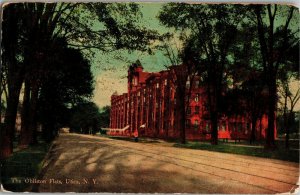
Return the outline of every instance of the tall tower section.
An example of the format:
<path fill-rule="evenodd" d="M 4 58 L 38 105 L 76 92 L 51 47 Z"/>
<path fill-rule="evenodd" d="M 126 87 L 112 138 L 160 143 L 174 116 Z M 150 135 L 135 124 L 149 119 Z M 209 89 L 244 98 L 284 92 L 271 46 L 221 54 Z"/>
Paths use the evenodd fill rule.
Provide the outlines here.
<path fill-rule="evenodd" d="M 140 86 L 141 78 L 140 79 L 141 74 L 143 71 L 143 67 L 138 59 L 136 62 L 129 66 L 128 73 L 128 94 L 130 94 L 132 92 L 137 90 Z"/>

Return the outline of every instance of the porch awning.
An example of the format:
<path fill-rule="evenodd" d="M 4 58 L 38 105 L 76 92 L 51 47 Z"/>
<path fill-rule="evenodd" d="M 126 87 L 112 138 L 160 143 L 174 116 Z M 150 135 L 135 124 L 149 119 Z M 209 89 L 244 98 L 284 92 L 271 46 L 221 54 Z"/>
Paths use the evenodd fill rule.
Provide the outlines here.
<path fill-rule="evenodd" d="M 144 124 L 139 127 L 141 128 L 145 128 L 146 126 L 146 124 Z"/>
<path fill-rule="evenodd" d="M 124 131 L 128 129 L 129 129 L 130 126 L 128 125 L 126 126 L 125 127 L 121 129 L 113 128 L 101 128 L 102 130 L 109 131 Z"/>

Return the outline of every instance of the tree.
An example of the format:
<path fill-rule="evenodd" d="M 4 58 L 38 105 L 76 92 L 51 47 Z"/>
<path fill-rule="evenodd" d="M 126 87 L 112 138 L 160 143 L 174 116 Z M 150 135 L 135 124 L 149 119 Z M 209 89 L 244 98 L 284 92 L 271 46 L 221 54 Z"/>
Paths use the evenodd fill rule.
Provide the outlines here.
<path fill-rule="evenodd" d="M 0 72 L 1 73 L 0 76 L 0 98 L 1 102 L 0 111 L 0 117 L 2 123 L 2 114 L 5 110 L 5 105 L 7 101 L 8 97 L 7 86 L 7 71 L 6 67 L 2 66 L 1 65 L 2 70 Z M 5 100 L 2 100 L 2 96 L 4 93 Z"/>
<path fill-rule="evenodd" d="M 100 127 L 109 127 L 110 123 L 110 113 L 111 107 L 109 106 L 105 106 L 101 109 L 100 114 Z"/>
<path fill-rule="evenodd" d="M 242 9 L 236 9 L 241 7 L 230 5 L 198 5 L 170 3 L 164 6 L 159 16 L 161 22 L 168 27 L 172 27 L 181 32 L 186 31 L 187 37 L 190 47 L 199 60 L 197 66 L 199 71 L 199 75 L 202 75 L 207 91 L 207 96 L 210 114 L 211 126 L 211 144 L 218 144 L 218 125 L 220 106 L 220 102 L 222 98 L 222 92 L 225 88 L 226 80 L 225 69 L 231 64 L 230 59 L 230 49 L 233 45 L 236 38 L 237 30 L 239 24 L 242 20 Z"/>
<path fill-rule="evenodd" d="M 21 14 L 18 10 L 21 6 L 18 4 L 13 4 L 5 9 L 3 16 L 3 21 L 2 25 L 3 29 L 2 38 L 2 65 L 1 70 L 6 69 L 7 70 L 6 79 L 8 92 L 6 113 L 5 111 L 4 127 L 1 130 L 1 136 L 0 149 L 1 147 L 0 159 L 4 158 L 8 156 L 12 153 L 13 142 L 12 141 L 14 134 L 16 117 L 19 100 L 19 96 L 23 80 L 24 66 L 22 59 L 17 57 L 23 54 L 23 47 L 18 45 L 19 36 L 23 30 L 20 25 L 21 19 Z"/>
<path fill-rule="evenodd" d="M 260 65 L 262 62 L 261 57 L 258 55 L 259 47 L 255 25 L 247 23 L 243 23 L 237 34 L 237 39 L 235 44 L 232 48 L 233 58 L 234 62 L 231 66 L 226 73 L 230 79 L 229 78 L 230 82 L 229 86 L 231 86 L 226 93 L 227 99 L 224 105 L 228 107 L 229 105 L 229 110 L 224 110 L 225 114 L 231 114 L 243 116 L 252 122 L 251 129 L 250 144 L 256 140 L 257 122 L 263 115 L 267 113 L 266 103 L 268 98 L 265 93 L 265 79 Z"/>
<path fill-rule="evenodd" d="M 157 46 L 157 48 L 163 51 L 165 56 L 168 58 L 172 65 L 165 65 L 170 71 L 170 80 L 175 91 L 176 107 L 176 111 L 181 114 L 176 114 L 177 119 L 176 117 L 175 121 L 180 132 L 180 140 L 182 144 L 186 144 L 186 126 L 187 114 L 189 106 L 190 99 L 193 86 L 196 76 L 196 66 L 197 62 L 196 55 L 193 55 L 193 52 L 190 47 L 188 42 L 185 43 L 185 47 L 180 51 L 178 48 L 176 52 L 172 47 L 172 43 L 171 39 L 173 35 L 169 34 L 165 34 L 163 37 L 164 40 L 162 45 Z"/>
<path fill-rule="evenodd" d="M 84 58 L 81 52 L 77 49 L 69 48 L 64 40 L 61 40 L 60 44 L 56 48 L 56 50 L 52 52 L 51 59 L 53 65 L 43 80 L 38 104 L 39 106 L 39 120 L 42 125 L 43 136 L 46 141 L 51 141 L 57 133 L 58 129 L 69 124 L 70 118 L 70 106 L 74 106 L 90 98 L 92 95 L 94 87 L 93 84 L 93 77 L 90 68 L 90 62 Z"/>
<path fill-rule="evenodd" d="M 291 85 L 290 83 L 292 79 L 291 80 L 291 76 L 285 80 L 282 80 L 280 83 L 279 93 L 283 98 L 283 103 L 281 100 L 280 103 L 283 107 L 282 109 L 283 111 L 283 125 L 285 132 L 285 144 L 286 148 L 289 148 L 289 137 L 293 121 L 294 121 L 294 109 L 296 105 L 300 98 L 300 91 L 299 87 L 294 93 L 291 91 Z"/>
<path fill-rule="evenodd" d="M 283 99 L 279 98 L 279 102 L 283 108 L 283 122 L 286 135 L 285 140 L 285 144 L 286 148 L 289 148 L 289 136 L 291 127 L 292 127 L 294 108 L 299 100 L 300 96 L 300 91 L 299 87 L 294 93 L 291 88 L 291 83 L 299 81 L 299 38 L 294 36 L 290 31 L 288 37 L 288 42 L 289 46 L 287 53 L 290 54 L 285 56 L 284 64 L 279 64 L 279 74 L 278 79 L 279 77 L 278 86 L 279 86 L 278 90 L 279 94 Z M 280 32 L 276 34 L 280 34 Z"/>
<path fill-rule="evenodd" d="M 8 68 L 8 91 L 9 95 L 5 120 L 5 126 L 1 142 L 3 147 L 1 147 L 1 159 L 9 156 L 12 152 L 12 143 L 16 114 L 16 110 L 19 100 L 20 91 L 23 81 L 27 82 L 31 86 L 27 88 L 26 93 L 30 95 L 30 100 L 26 101 L 23 108 L 28 110 L 28 116 L 22 119 L 29 122 L 24 128 L 27 128 L 26 132 L 35 132 L 37 119 L 38 100 L 42 84 L 41 79 L 45 76 L 51 63 L 46 63 L 47 57 L 51 55 L 51 51 L 55 50 L 56 41 L 63 37 L 65 38 L 70 46 L 86 51 L 85 54 L 92 53 L 94 48 L 104 52 L 111 51 L 117 49 L 142 50 L 146 50 L 146 46 L 149 42 L 157 37 L 153 31 L 149 31 L 138 23 L 140 16 L 139 10 L 137 4 L 109 4 L 103 3 L 87 4 L 65 3 L 20 3 L 18 4 L 9 4 L 4 8 L 3 37 L 6 41 L 3 45 L 3 53 L 2 57 L 6 60 L 5 64 Z M 98 19 L 94 22 L 85 22 L 96 16 Z M 97 25 L 102 27 L 95 28 Z M 122 18 L 118 18 L 121 14 Z M 30 105 L 29 109 L 26 105 Z"/>
<path fill-rule="evenodd" d="M 254 18 L 255 16 L 259 43 L 260 43 L 260 52 L 262 60 L 263 71 L 266 79 L 266 83 L 268 87 L 269 98 L 268 107 L 268 126 L 266 138 L 266 148 L 276 148 L 275 141 L 275 114 L 277 107 L 277 87 L 276 83 L 278 78 L 278 71 L 280 64 L 285 64 L 286 60 L 284 56 L 288 55 L 287 52 L 290 46 L 289 41 L 289 34 L 291 27 L 291 22 L 294 16 L 295 8 L 291 6 L 272 5 L 259 5 L 251 6 L 250 8 L 252 15 L 250 17 Z M 283 24 L 278 24 L 277 19 L 283 20 Z"/>
<path fill-rule="evenodd" d="M 263 79 L 263 75 L 259 72 L 252 71 L 251 75 L 249 75 L 247 80 L 243 82 L 243 91 L 245 96 L 246 102 L 247 105 L 245 110 L 250 116 L 251 121 L 252 125 L 251 124 L 252 129 L 251 130 L 250 143 L 252 143 L 257 140 L 256 139 L 256 125 L 258 120 L 262 118 L 264 114 L 267 114 L 267 105 L 269 97 L 268 96 L 265 92 Z"/>
<path fill-rule="evenodd" d="M 100 130 L 100 125 L 101 121 L 100 120 L 101 116 L 98 108 L 95 103 L 91 102 L 85 102 L 79 104 L 73 108 L 72 113 L 73 113 L 71 117 L 70 123 L 70 127 L 72 132 L 77 132 L 87 134 L 93 134 L 97 131 Z"/>

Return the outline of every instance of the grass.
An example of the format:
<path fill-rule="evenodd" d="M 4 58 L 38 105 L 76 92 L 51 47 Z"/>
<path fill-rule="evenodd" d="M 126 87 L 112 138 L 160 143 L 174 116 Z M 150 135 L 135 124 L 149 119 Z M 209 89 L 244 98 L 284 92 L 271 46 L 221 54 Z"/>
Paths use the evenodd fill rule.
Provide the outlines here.
<path fill-rule="evenodd" d="M 212 145 L 207 141 L 188 141 L 186 144 L 176 143 L 173 142 L 177 142 L 169 140 L 167 142 L 175 143 L 173 145 L 173 147 L 203 150 L 219 152 L 251 156 L 266 158 L 275 159 L 299 163 L 299 140 L 291 141 L 290 139 L 290 147 L 296 149 L 292 150 L 287 150 L 284 144 L 285 144 L 284 140 L 276 140 L 276 144 L 278 148 L 275 150 L 268 150 L 264 149 L 264 142 L 258 142 L 254 144 L 250 145 L 248 141 L 243 140 L 235 144 L 231 139 L 231 142 L 225 142 L 219 141 L 218 145 Z M 158 139 L 144 138 L 140 137 L 138 142 L 145 143 L 160 143 Z M 112 139 L 128 141 L 134 142 L 134 139 L 130 137 L 126 137 L 110 136 L 106 135 L 104 136 Z"/>
<path fill-rule="evenodd" d="M 248 144 L 238 144 L 236 145 L 232 143 L 227 143 L 219 142 L 218 145 L 212 145 L 208 142 L 198 142 L 194 141 L 196 142 L 188 142 L 185 144 L 181 144 L 177 143 L 172 146 L 176 147 L 194 149 L 205 150 L 219 152 L 235 154 L 253 156 L 267 158 L 282 160 L 288 161 L 295 162 L 299 163 L 299 150 L 289 150 L 285 149 L 283 144 L 278 142 L 277 143 L 277 147 L 279 147 L 275 150 L 267 150 L 261 145 L 256 145 L 252 146 Z"/>
<path fill-rule="evenodd" d="M 134 138 L 133 137 L 121 136 L 114 136 L 102 135 L 100 136 L 106 137 L 112 139 L 118 140 L 122 140 L 126 141 L 135 142 Z M 143 137 L 139 137 L 138 140 L 138 142 L 143 143 L 161 143 L 157 140 L 159 139 L 153 139 L 155 138 L 148 139 Z"/>
<path fill-rule="evenodd" d="M 1 162 L 1 177 L 2 183 L 5 189 L 11 191 L 18 192 L 27 191 L 31 185 L 23 181 L 27 178 L 31 178 L 31 179 L 36 177 L 40 171 L 42 167 L 42 162 L 45 156 L 49 149 L 50 145 L 49 143 L 42 142 L 33 146 L 29 146 L 28 148 L 14 152 L 13 155 Z M 17 183 L 15 179 L 17 179 L 22 182 Z"/>

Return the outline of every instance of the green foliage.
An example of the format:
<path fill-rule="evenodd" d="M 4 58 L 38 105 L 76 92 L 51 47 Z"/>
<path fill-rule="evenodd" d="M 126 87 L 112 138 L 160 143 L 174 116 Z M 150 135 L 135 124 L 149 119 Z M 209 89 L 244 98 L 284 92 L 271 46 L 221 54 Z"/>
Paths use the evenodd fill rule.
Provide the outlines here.
<path fill-rule="evenodd" d="M 171 3 L 165 5 L 160 13 L 159 18 L 162 23 L 168 27 L 172 27 L 181 32 L 181 38 L 184 43 L 185 48 L 189 47 L 197 56 L 199 64 L 197 64 L 202 73 L 206 71 L 210 68 L 217 72 L 222 71 L 218 74 L 223 74 L 223 65 L 230 66 L 232 61 L 230 60 L 232 53 L 230 53 L 232 47 L 237 39 L 238 31 L 243 20 L 243 13 L 244 7 L 235 5 L 212 5 L 175 3 Z"/>
<path fill-rule="evenodd" d="M 105 128 L 109 127 L 110 123 L 110 111 L 111 107 L 109 106 L 105 106 L 101 109 L 100 116 L 100 123 L 101 127 L 107 127 Z"/>
<path fill-rule="evenodd" d="M 290 115 L 292 116 L 289 119 L 289 133 L 293 134 L 294 133 L 298 134 L 299 132 L 299 124 L 300 126 L 299 113 L 300 115 L 299 111 L 297 112 L 292 112 Z M 285 135 L 286 133 L 286 124 L 284 124 L 284 113 L 279 113 L 278 112 L 276 121 L 278 133 L 279 134 Z M 298 138 L 299 137 L 295 138 L 298 139 Z"/>
<path fill-rule="evenodd" d="M 239 28 L 243 20 L 244 15 L 242 6 L 230 5 L 213 5 L 174 3 L 164 5 L 161 12 L 160 11 L 159 19 L 165 26 L 174 28 L 181 33 L 182 36 L 180 37 L 184 44 L 181 54 L 182 61 L 189 66 L 195 66 L 207 91 L 207 98 L 211 121 L 212 143 L 217 145 L 218 135 L 217 130 L 218 116 L 219 118 L 222 102 L 222 94 L 227 87 L 228 74 L 226 74 L 233 63 L 232 56 L 233 56 L 232 49 L 237 39 Z"/>
<path fill-rule="evenodd" d="M 21 87 L 24 80 L 28 81 L 31 90 L 35 89 L 35 95 L 31 95 L 28 101 L 31 105 L 29 111 L 28 121 L 33 125 L 36 121 L 37 103 L 39 100 L 39 107 L 46 105 L 46 108 L 41 108 L 42 118 L 41 120 L 45 123 L 52 123 L 52 129 L 57 129 L 57 121 L 59 116 L 53 113 L 65 113 L 61 111 L 67 106 L 76 104 L 86 98 L 90 98 L 93 90 L 93 79 L 90 70 L 90 63 L 85 59 L 92 56 L 94 49 L 104 52 L 114 51 L 120 49 L 126 49 L 130 51 L 137 50 L 146 51 L 150 41 L 154 40 L 157 36 L 156 32 L 148 30 L 138 22 L 141 16 L 138 5 L 131 3 L 86 3 L 23 3 L 13 4 L 5 5 L 4 14 L 4 31 L 3 58 L 8 71 L 8 88 L 15 86 Z M 14 120 L 16 103 L 12 101 L 12 107 L 7 109 L 13 113 L 9 115 L 12 127 Z M 16 89 L 15 99 L 18 99 L 19 93 Z M 18 81 L 18 85 L 14 83 Z"/>
<path fill-rule="evenodd" d="M 99 109 L 95 103 L 91 102 L 82 102 L 75 106 L 71 111 L 72 113 L 70 121 L 70 125 L 71 131 L 80 133 L 89 134 L 93 133 L 93 134 L 99 131 L 101 126 L 101 115 Z"/>
<path fill-rule="evenodd" d="M 126 49 L 130 51 L 137 50 L 146 51 L 150 41 L 157 39 L 158 36 L 156 31 L 150 30 L 140 24 L 140 20 L 142 15 L 137 4 L 133 3 L 85 3 L 83 4 L 73 4 L 69 5 L 73 8 L 71 15 L 66 22 L 62 20 L 58 26 L 59 26 L 70 32 L 75 33 L 69 38 L 73 38 L 69 45 L 82 49 L 86 49 L 90 51 L 94 48 L 105 52 L 112 51 L 119 49 Z"/>
<path fill-rule="evenodd" d="M 37 145 L 15 152 L 12 156 L 5 160 L 1 162 L 1 181 L 3 185 L 6 190 L 10 190 L 16 192 L 23 192 L 29 189 L 30 184 L 24 182 L 24 178 L 36 178 L 42 167 L 43 160 L 50 146 L 50 144 L 42 142 Z M 20 183 L 13 183 L 12 180 L 14 177 L 23 181 Z"/>
<path fill-rule="evenodd" d="M 3 100 L 1 100 L 1 112 L 5 111 L 6 107 L 6 102 Z"/>
<path fill-rule="evenodd" d="M 181 144 L 174 144 L 174 147 L 186 148 L 204 150 L 219 152 L 235 154 L 244 155 L 254 156 L 259 157 L 276 159 L 290 161 L 295 162 L 299 162 L 299 151 L 297 150 L 286 150 L 283 142 L 278 141 L 277 146 L 278 144 L 278 150 L 271 151 L 265 149 L 261 146 L 247 146 L 247 144 L 243 145 L 239 144 L 234 145 L 234 143 L 229 144 L 227 143 L 221 143 L 220 141 L 219 145 L 212 145 L 206 142 L 189 142 L 185 145 Z"/>
<path fill-rule="evenodd" d="M 188 53 L 189 55 L 183 62 L 185 63 L 192 60 L 197 66 L 199 74 L 204 85 L 207 89 L 208 102 L 210 114 L 210 119 L 212 123 L 212 140 L 217 140 L 217 129 L 218 117 L 222 112 L 230 115 L 248 113 L 253 116 L 251 120 L 255 120 L 264 113 L 269 113 L 268 119 L 269 129 L 267 132 L 267 145 L 274 145 L 274 112 L 276 112 L 277 96 L 277 88 L 276 84 L 278 73 L 282 73 L 283 77 L 289 72 L 298 70 L 299 64 L 299 34 L 295 34 L 300 31 L 292 25 L 294 19 L 299 17 L 299 12 L 295 15 L 295 8 L 291 6 L 271 5 L 237 5 L 223 4 L 221 5 L 201 4 L 170 3 L 164 5 L 158 17 L 163 24 L 180 32 L 180 38 L 184 45 L 182 50 L 182 54 Z M 264 90 L 268 90 L 268 97 L 262 95 Z M 227 91 L 227 98 L 223 97 Z M 268 103 L 268 108 L 264 105 Z"/>
<path fill-rule="evenodd" d="M 59 41 L 57 40 L 51 57 L 45 59 L 45 63 L 49 64 L 45 75 L 41 81 L 42 83 L 41 92 L 39 98 L 39 119 L 43 126 L 44 138 L 52 140 L 59 128 L 68 125 L 68 121 L 70 120 L 70 111 L 69 109 L 70 105 L 75 105 L 90 98 L 92 95 L 94 87 L 93 82 L 93 77 L 90 68 L 90 64 L 88 60 L 87 61 L 79 50 L 67 47 L 67 43 L 63 39 L 59 39 Z"/>

